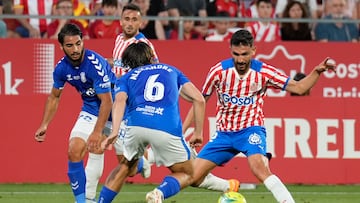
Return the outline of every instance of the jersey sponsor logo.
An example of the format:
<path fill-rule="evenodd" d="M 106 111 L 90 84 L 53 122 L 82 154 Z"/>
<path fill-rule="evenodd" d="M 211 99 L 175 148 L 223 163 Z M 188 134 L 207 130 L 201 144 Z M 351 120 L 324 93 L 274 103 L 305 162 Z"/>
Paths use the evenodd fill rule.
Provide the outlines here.
<path fill-rule="evenodd" d="M 251 105 L 255 103 L 253 97 L 241 97 L 231 96 L 227 94 L 222 94 L 221 99 L 222 97 L 222 100 L 226 103 L 231 103 L 235 105 L 241 105 L 239 106 L 246 105 Z"/>
<path fill-rule="evenodd" d="M 144 106 L 146 107 L 138 107 L 137 106 L 136 111 L 141 112 L 143 113 L 141 114 L 151 115 L 155 115 L 155 114 L 159 115 L 163 115 L 164 108 L 151 106 L 147 105 Z"/>
<path fill-rule="evenodd" d="M 255 144 L 253 145 L 259 144 L 263 143 L 262 142 L 261 138 L 258 134 L 254 133 L 250 135 L 248 139 L 248 142 L 251 144 Z"/>
<path fill-rule="evenodd" d="M 90 97 L 92 97 L 96 95 L 96 91 L 92 88 L 87 89 L 84 93 L 86 93 L 84 94 Z"/>
<path fill-rule="evenodd" d="M 110 88 L 111 87 L 111 83 L 109 82 L 105 82 L 107 83 L 103 83 L 99 84 L 99 87 L 104 88 Z"/>

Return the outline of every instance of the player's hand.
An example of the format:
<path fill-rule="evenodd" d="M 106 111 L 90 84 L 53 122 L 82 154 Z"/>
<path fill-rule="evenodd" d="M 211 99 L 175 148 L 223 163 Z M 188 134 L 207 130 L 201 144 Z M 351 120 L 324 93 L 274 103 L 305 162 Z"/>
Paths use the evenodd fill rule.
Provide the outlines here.
<path fill-rule="evenodd" d="M 315 70 L 320 74 L 321 73 L 328 70 L 332 70 L 332 71 L 336 72 L 336 64 L 335 60 L 334 60 L 329 57 L 325 58 L 321 63 L 317 66 L 316 66 Z"/>
<path fill-rule="evenodd" d="M 102 149 L 101 148 L 102 134 L 100 133 L 92 132 L 89 137 L 87 141 L 87 143 L 88 151 L 93 153 L 100 152 L 98 151 Z"/>
<path fill-rule="evenodd" d="M 106 139 L 102 141 L 101 145 L 101 149 L 103 150 L 108 149 L 106 150 L 111 150 L 113 145 L 116 141 L 118 137 L 118 134 L 116 133 L 111 133 Z"/>
<path fill-rule="evenodd" d="M 194 148 L 195 147 L 199 147 L 201 146 L 203 142 L 203 138 L 202 134 L 199 134 L 194 132 L 189 141 L 190 147 Z"/>
<path fill-rule="evenodd" d="M 46 132 L 47 128 L 43 126 L 41 126 L 35 133 L 35 140 L 38 142 L 44 142 L 46 137 Z"/>

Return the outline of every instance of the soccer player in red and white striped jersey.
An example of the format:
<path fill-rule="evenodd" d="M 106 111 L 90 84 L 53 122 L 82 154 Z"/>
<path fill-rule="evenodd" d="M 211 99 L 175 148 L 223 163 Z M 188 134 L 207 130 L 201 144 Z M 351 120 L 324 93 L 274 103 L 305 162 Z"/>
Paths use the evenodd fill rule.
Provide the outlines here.
<path fill-rule="evenodd" d="M 240 152 L 247 157 L 249 166 L 252 172 L 273 194 L 277 202 L 295 203 L 295 201 L 281 180 L 275 175 L 271 173 L 266 155 L 266 131 L 264 125 L 264 119 L 263 106 L 267 88 L 270 87 L 280 89 L 299 94 L 303 94 L 316 84 L 322 72 L 330 69 L 334 70 L 335 64 L 326 64 L 328 57 L 312 70 L 305 78 L 300 81 L 295 81 L 278 69 L 253 58 L 256 51 L 254 44 L 254 38 L 248 30 L 243 29 L 234 33 L 231 39 L 230 46 L 232 58 L 224 60 L 212 67 L 207 76 L 202 92 L 207 102 L 213 93 L 217 94 L 216 121 L 216 134 L 212 138 L 202 149 L 195 160 L 196 167 L 194 173 L 194 186 L 199 185 L 203 179 L 210 171 L 216 167 L 227 163 Z M 190 126 L 193 119 L 193 110 L 190 110 L 183 124 L 183 128 L 186 129 Z"/>
<path fill-rule="evenodd" d="M 117 36 L 115 41 L 115 45 L 113 51 L 113 70 L 118 77 L 124 74 L 128 71 L 126 68 L 122 67 L 122 63 L 121 61 L 122 55 L 125 49 L 131 44 L 139 41 L 144 42 L 149 45 L 152 49 L 154 53 L 155 58 L 155 62 L 158 62 L 158 57 L 153 45 L 139 30 L 142 22 L 141 11 L 136 9 L 140 7 L 133 4 L 126 4 L 123 8 L 120 22 L 124 32 Z"/>

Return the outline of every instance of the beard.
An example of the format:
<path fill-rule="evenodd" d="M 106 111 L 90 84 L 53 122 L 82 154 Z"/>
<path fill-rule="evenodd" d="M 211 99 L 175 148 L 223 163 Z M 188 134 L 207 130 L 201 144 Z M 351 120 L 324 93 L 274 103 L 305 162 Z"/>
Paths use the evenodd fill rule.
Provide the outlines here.
<path fill-rule="evenodd" d="M 84 53 L 84 49 L 82 49 L 80 53 L 80 55 L 79 59 L 72 59 L 72 55 L 75 53 L 72 54 L 69 54 L 65 52 L 65 54 L 67 57 L 70 63 L 75 67 L 76 67 L 80 66 L 81 62 L 82 62 Z"/>

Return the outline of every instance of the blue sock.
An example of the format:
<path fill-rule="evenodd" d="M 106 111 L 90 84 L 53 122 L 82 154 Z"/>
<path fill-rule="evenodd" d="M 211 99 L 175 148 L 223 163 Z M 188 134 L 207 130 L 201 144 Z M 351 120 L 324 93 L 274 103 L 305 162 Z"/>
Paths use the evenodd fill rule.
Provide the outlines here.
<path fill-rule="evenodd" d="M 117 193 L 109 189 L 105 186 L 103 186 L 99 196 L 99 198 L 98 202 L 101 203 L 108 203 L 112 202 L 112 201 L 115 197 L 117 194 Z"/>
<path fill-rule="evenodd" d="M 181 187 L 179 181 L 175 178 L 171 176 L 166 176 L 163 180 L 163 182 L 156 188 L 163 192 L 164 198 L 165 199 L 166 199 L 172 196 L 173 196 L 178 193 L 181 189 Z"/>
<path fill-rule="evenodd" d="M 141 173 L 141 172 L 143 169 L 143 163 L 144 161 L 142 156 L 141 160 L 140 158 L 137 165 L 137 173 Z"/>
<path fill-rule="evenodd" d="M 77 203 L 85 203 L 85 188 L 86 180 L 85 171 L 83 163 L 83 161 L 77 162 L 70 162 L 69 160 L 68 165 L 68 175 L 70 182 L 71 187 Z"/>

